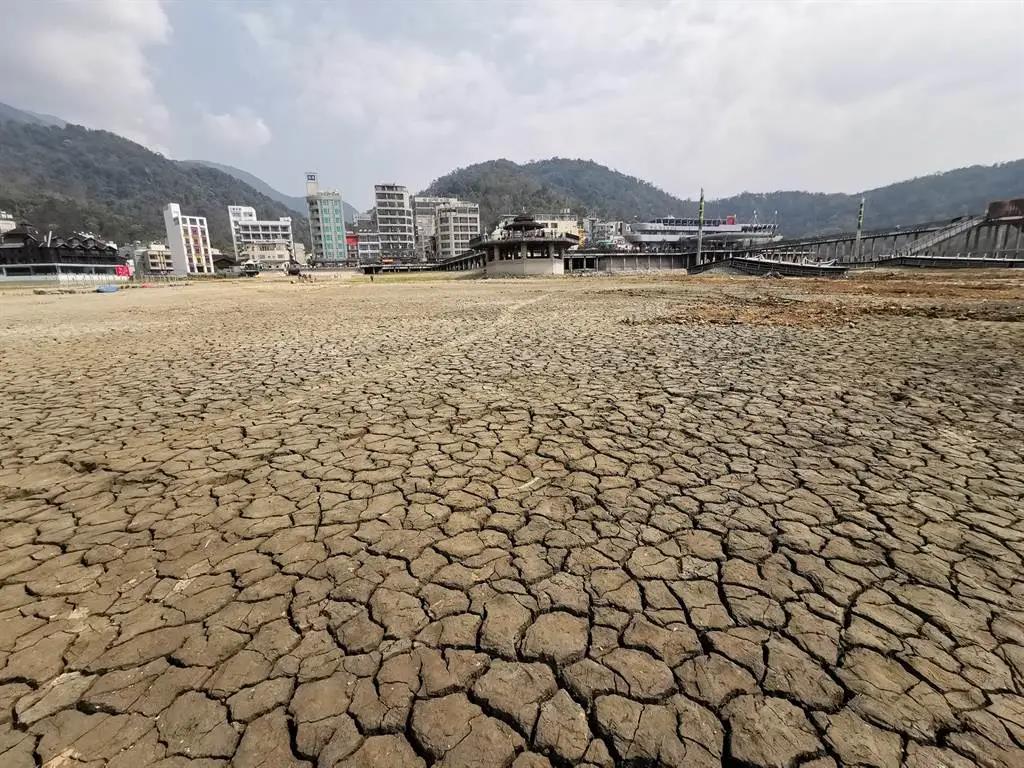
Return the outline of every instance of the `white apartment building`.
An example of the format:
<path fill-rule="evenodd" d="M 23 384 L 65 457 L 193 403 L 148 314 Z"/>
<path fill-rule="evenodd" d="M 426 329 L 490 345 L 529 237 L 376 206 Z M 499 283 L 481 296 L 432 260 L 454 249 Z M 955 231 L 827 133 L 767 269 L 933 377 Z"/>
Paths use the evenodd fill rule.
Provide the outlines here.
<path fill-rule="evenodd" d="M 459 199 L 450 197 L 439 197 L 417 196 L 413 198 L 416 251 L 417 257 L 421 260 L 428 260 L 436 256 L 437 247 L 436 240 L 436 213 L 438 206 L 458 203 Z"/>
<path fill-rule="evenodd" d="M 376 228 L 380 239 L 381 255 L 383 259 L 394 259 L 411 260 L 415 258 L 415 234 L 413 214 L 409 192 L 405 186 L 391 183 L 377 184 L 374 189 Z"/>
<path fill-rule="evenodd" d="M 469 250 L 469 242 L 480 233 L 480 223 L 479 208 L 478 204 L 462 201 L 456 201 L 452 203 L 438 205 L 435 214 L 435 220 L 437 251 L 437 259 L 443 260 L 457 256 Z"/>
<path fill-rule="evenodd" d="M 228 207 L 229 219 L 231 226 L 235 260 L 240 263 L 251 260 L 259 263 L 262 268 L 280 268 L 292 258 L 293 242 L 291 217 L 283 217 L 276 220 L 259 220 L 253 207 L 233 205 Z"/>
<path fill-rule="evenodd" d="M 16 228 L 17 224 L 14 215 L 0 209 L 0 235 L 2 235 L 6 232 Z"/>
<path fill-rule="evenodd" d="M 376 228 L 374 212 L 363 214 L 357 214 L 355 218 L 355 233 L 357 237 L 356 254 L 356 260 L 358 264 L 373 263 L 379 263 L 381 258 L 381 248 L 380 237 Z"/>
<path fill-rule="evenodd" d="M 170 203 L 163 210 L 168 245 L 172 253 L 173 273 L 177 275 L 214 274 L 214 265 L 206 217 L 183 215 L 178 203 Z"/>
<path fill-rule="evenodd" d="M 139 244 L 131 249 L 131 257 L 133 258 L 136 270 L 140 273 L 158 276 L 174 274 L 174 267 L 171 249 L 163 243 L 150 243 L 145 245 Z"/>
<path fill-rule="evenodd" d="M 312 258 L 315 263 L 343 264 L 349 261 L 347 250 L 344 206 L 340 192 L 333 190 L 320 190 L 317 173 L 306 172 L 306 197 L 309 215 L 312 245 Z"/>

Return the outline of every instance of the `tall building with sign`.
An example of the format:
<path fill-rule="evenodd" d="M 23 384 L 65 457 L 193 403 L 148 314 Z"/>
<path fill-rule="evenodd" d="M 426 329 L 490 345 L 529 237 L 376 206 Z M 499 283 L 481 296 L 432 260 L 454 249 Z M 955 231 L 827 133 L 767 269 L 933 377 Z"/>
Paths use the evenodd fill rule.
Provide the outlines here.
<path fill-rule="evenodd" d="M 306 172 L 306 199 L 309 212 L 310 231 L 312 243 L 312 262 L 318 264 L 349 264 L 344 213 L 344 206 L 340 192 L 335 190 L 321 190 L 317 174 L 313 172 Z"/>

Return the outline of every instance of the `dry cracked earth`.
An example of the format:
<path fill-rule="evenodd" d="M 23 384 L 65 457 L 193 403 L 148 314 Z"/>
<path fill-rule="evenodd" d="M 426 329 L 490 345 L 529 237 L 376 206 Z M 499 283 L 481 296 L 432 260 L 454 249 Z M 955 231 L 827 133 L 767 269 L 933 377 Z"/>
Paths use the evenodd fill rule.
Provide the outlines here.
<path fill-rule="evenodd" d="M 1024 334 L 1021 279 L 912 276 L 842 283 L 707 279 L 615 279 L 298 285 L 260 281 L 75 296 L 0 295 L 0 765 L 99 768 L 565 766 L 1019 768 L 1024 765 Z M 791 323 L 778 306 L 800 308 Z"/>

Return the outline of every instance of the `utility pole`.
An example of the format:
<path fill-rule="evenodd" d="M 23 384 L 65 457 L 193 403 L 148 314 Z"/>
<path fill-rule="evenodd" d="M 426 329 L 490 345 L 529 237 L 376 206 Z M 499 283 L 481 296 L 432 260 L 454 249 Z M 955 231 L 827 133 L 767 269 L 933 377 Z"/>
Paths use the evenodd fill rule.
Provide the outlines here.
<path fill-rule="evenodd" d="M 853 257 L 853 261 L 858 262 L 860 261 L 861 249 L 861 243 L 865 205 L 865 198 L 862 197 L 859 208 L 856 236 Z"/>
<path fill-rule="evenodd" d="M 704 223 L 704 212 L 705 206 L 703 186 L 700 193 L 697 241 L 696 265 L 701 265 L 703 227 Z"/>

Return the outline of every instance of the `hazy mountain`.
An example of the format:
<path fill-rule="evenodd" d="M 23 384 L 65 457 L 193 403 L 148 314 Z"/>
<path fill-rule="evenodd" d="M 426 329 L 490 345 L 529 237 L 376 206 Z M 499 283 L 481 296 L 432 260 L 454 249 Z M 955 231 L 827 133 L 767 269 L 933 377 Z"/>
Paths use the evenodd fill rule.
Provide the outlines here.
<path fill-rule="evenodd" d="M 0 121 L 11 120 L 18 122 L 37 125 L 63 127 L 67 124 L 65 121 L 54 116 L 21 110 L 7 104 L 0 102 Z"/>
<path fill-rule="evenodd" d="M 305 198 L 301 197 L 290 196 L 280 192 L 256 176 L 248 172 L 229 165 L 203 160 L 184 161 L 184 164 L 191 164 L 209 167 L 222 171 L 242 181 L 268 197 L 281 203 L 302 217 L 308 217 L 308 210 Z M 358 209 L 343 201 L 345 218 L 347 222 L 353 222 Z"/>
<path fill-rule="evenodd" d="M 1024 159 L 990 166 L 975 166 L 922 177 L 851 194 L 792 191 L 749 193 L 708 201 L 705 211 L 709 217 L 736 213 L 743 221 L 753 219 L 755 210 L 760 221 L 769 221 L 776 217 L 785 236 L 793 236 L 855 229 L 860 197 L 867 197 L 865 226 L 870 229 L 937 220 L 970 212 L 982 212 L 989 201 L 1024 196 Z M 554 211 L 567 207 L 580 214 L 615 220 L 643 220 L 663 216 L 697 216 L 698 201 L 677 198 L 647 182 L 587 160 L 555 158 L 520 165 L 504 159 L 485 162 L 456 170 L 434 181 L 423 194 L 457 196 L 480 203 L 482 223 L 489 228 L 502 213 Z"/>
<path fill-rule="evenodd" d="M 252 205 L 263 218 L 293 217 L 295 239 L 309 244 L 307 220 L 288 208 L 231 175 L 217 169 L 170 160 L 135 143 L 106 131 L 90 130 L 77 125 L 47 126 L 17 118 L 0 119 L 0 207 L 44 230 L 67 231 L 84 229 L 119 242 L 165 238 L 162 210 L 168 202 L 178 202 L 186 213 L 208 217 L 212 245 L 230 250 L 231 239 L 227 213 L 228 204 Z"/>

